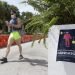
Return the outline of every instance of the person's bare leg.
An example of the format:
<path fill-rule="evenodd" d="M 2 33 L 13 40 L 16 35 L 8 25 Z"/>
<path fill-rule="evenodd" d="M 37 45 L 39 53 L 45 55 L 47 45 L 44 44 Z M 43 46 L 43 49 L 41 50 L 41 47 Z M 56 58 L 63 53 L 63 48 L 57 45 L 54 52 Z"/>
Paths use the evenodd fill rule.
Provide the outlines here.
<path fill-rule="evenodd" d="M 8 55 L 10 51 L 10 48 L 12 44 L 14 41 L 11 37 L 8 39 L 8 41 L 7 48 L 5 56 L 7 58 Z"/>
<path fill-rule="evenodd" d="M 21 38 L 15 41 L 19 48 L 19 51 L 20 55 L 19 59 L 22 59 L 23 58 L 22 53 L 22 49 L 21 42 Z"/>
<path fill-rule="evenodd" d="M 7 61 L 7 57 L 10 51 L 10 47 L 14 40 L 12 38 L 10 34 L 8 41 L 6 53 L 4 58 L 3 56 L 2 60 L 1 58 L 0 61 L 2 61 L 1 64 L 8 62 Z"/>
<path fill-rule="evenodd" d="M 21 39 L 19 39 L 15 41 L 19 48 L 20 55 L 22 55 L 22 48 L 21 43 Z"/>

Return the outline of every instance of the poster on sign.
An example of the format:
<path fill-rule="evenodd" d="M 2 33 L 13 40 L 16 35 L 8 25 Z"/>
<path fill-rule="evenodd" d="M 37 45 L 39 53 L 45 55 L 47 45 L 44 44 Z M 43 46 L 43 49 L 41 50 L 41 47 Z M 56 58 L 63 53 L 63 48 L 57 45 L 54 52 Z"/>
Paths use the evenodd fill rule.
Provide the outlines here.
<path fill-rule="evenodd" d="M 59 39 L 58 45 L 57 56 L 56 60 L 58 61 L 62 61 L 73 62 L 75 63 L 75 29 L 68 29 L 66 30 L 60 30 Z"/>

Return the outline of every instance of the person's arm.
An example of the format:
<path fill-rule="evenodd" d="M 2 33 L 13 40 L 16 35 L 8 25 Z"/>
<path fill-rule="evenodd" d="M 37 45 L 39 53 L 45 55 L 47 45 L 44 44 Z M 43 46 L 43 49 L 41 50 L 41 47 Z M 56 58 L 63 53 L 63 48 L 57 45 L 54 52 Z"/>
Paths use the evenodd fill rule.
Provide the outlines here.
<path fill-rule="evenodd" d="M 10 25 L 14 28 L 21 28 L 22 24 L 21 19 L 19 17 L 17 20 L 17 24 L 15 25 Z"/>
<path fill-rule="evenodd" d="M 10 32 L 11 28 L 10 30 L 11 26 L 10 23 L 7 21 L 5 21 L 5 23 L 8 28 L 8 32 Z"/>

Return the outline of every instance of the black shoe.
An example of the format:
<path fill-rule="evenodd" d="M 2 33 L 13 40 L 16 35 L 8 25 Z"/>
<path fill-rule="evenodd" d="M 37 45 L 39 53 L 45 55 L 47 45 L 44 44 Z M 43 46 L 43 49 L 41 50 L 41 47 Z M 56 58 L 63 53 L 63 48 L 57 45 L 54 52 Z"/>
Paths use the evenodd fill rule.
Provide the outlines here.
<path fill-rule="evenodd" d="M 1 64 L 7 63 L 9 61 L 2 61 Z"/>
<path fill-rule="evenodd" d="M 7 62 L 7 58 L 3 57 L 4 58 L 0 59 L 0 61 Z"/>
<path fill-rule="evenodd" d="M 19 57 L 19 61 L 20 60 L 24 58 L 21 54 Z"/>

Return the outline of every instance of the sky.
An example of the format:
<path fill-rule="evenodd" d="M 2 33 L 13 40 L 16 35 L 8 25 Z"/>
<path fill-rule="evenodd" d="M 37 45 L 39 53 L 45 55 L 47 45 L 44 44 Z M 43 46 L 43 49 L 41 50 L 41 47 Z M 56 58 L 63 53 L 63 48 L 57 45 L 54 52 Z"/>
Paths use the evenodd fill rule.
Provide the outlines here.
<path fill-rule="evenodd" d="M 38 12 L 34 10 L 35 9 L 31 6 L 30 5 L 21 3 L 23 1 L 27 1 L 25 0 L 2 0 L 0 1 L 4 1 L 11 5 L 15 5 L 17 8 L 18 6 L 18 8 L 20 12 L 20 13 L 24 11 L 24 12 L 28 12 L 27 11 L 34 13 L 32 14 L 37 14 Z"/>

